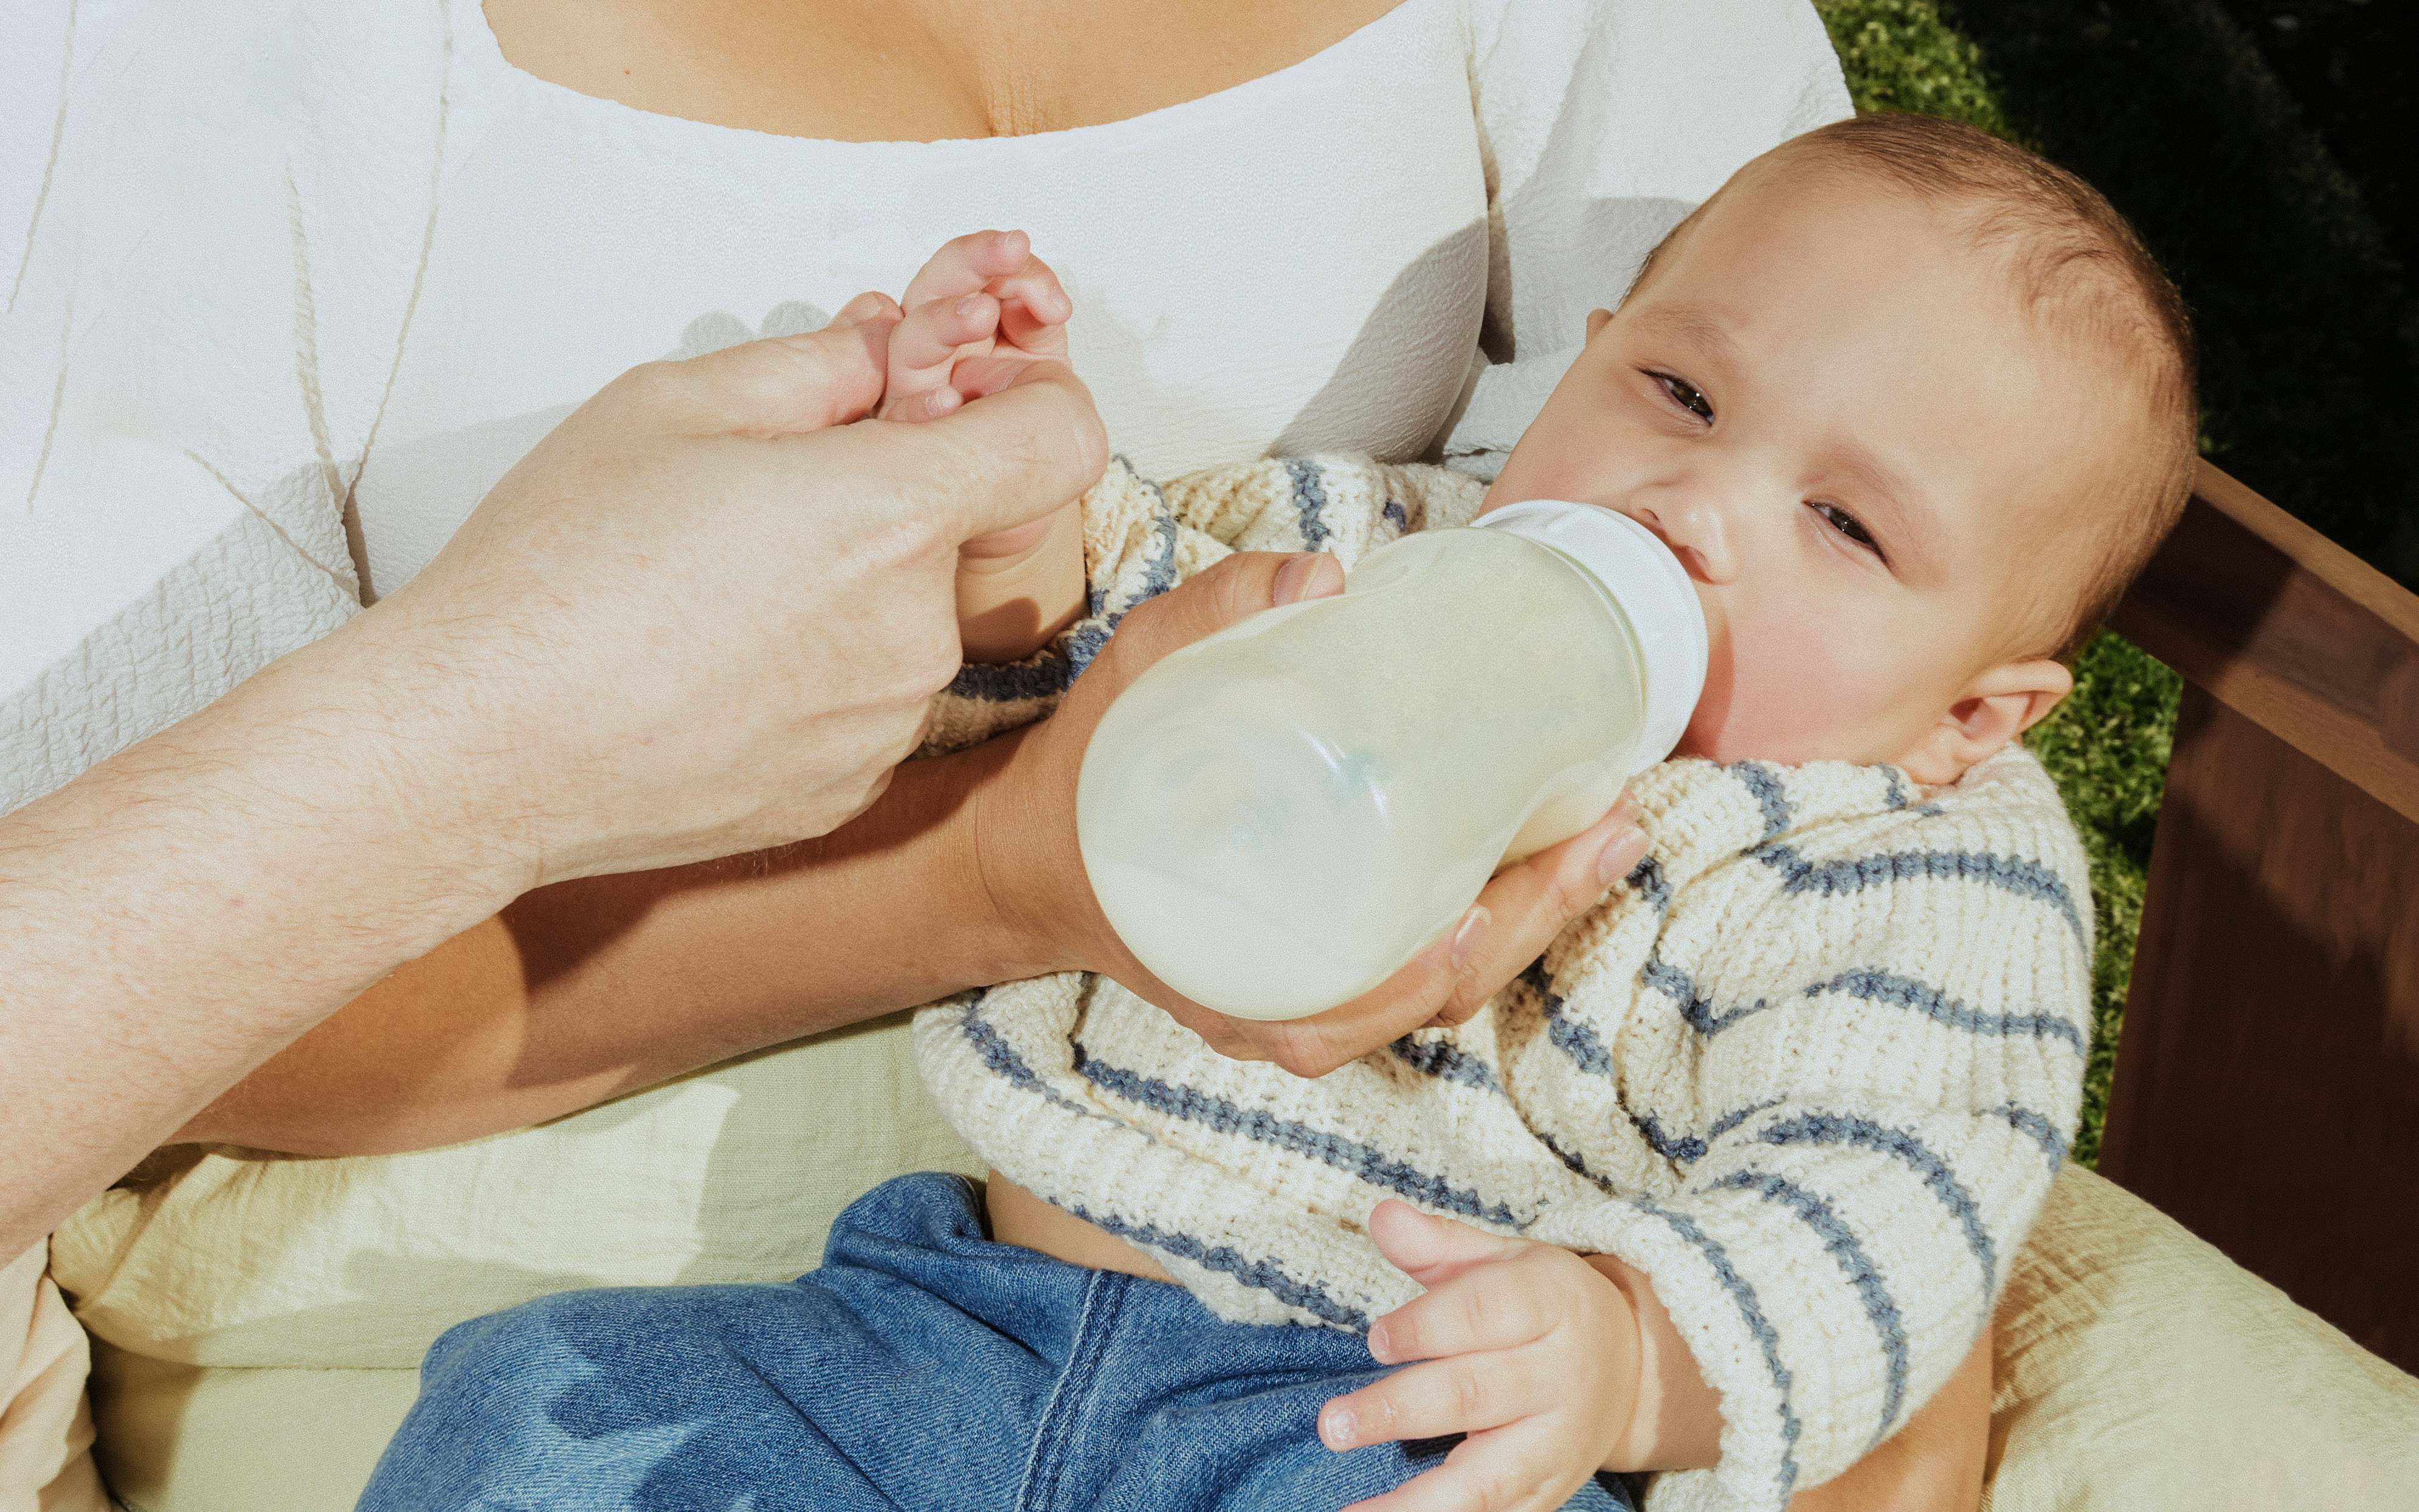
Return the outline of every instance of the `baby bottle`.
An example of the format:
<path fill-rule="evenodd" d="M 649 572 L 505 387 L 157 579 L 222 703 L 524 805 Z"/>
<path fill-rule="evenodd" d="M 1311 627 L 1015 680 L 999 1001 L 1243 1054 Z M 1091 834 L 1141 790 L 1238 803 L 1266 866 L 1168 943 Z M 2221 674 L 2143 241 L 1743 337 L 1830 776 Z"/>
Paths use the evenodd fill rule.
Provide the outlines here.
<path fill-rule="evenodd" d="M 1505 507 L 1467 527 L 1415 533 L 1365 556 L 1340 595 L 1271 609 L 1164 657 L 1120 695 L 1090 738 L 1078 782 L 1081 856 L 1106 918 L 1140 962 L 1174 990 L 1225 1014 L 1272 1021 L 1312 1014 L 1365 993 L 1456 924 L 1493 872 L 1596 822 L 1630 777 L 1661 760 L 1679 740 L 1702 690 L 1708 649 L 1703 614 L 1687 570 L 1655 534 L 1621 514 L 1590 505 L 1542 500 Z"/>

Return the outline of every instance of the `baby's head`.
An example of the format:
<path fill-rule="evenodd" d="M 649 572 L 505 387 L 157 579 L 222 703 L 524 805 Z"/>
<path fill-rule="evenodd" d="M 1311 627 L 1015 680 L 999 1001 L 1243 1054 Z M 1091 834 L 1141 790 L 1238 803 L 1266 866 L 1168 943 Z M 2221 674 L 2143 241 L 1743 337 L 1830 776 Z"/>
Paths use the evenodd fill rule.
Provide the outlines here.
<path fill-rule="evenodd" d="M 2191 337 L 2180 300 L 2119 215 L 2081 180 L 1985 133 L 1924 117 L 1877 115 L 1796 137 L 1746 166 L 1656 248 L 1617 313 L 1591 316 L 1588 343 L 1490 489 L 1488 507 L 1539 497 L 1593 502 L 1638 518 L 1673 547 L 1697 580 L 1713 643 L 1706 692 L 1677 753 L 1722 759 L 1894 761 L 1923 783 L 1949 783 L 2042 717 L 2072 687 L 2069 661 L 2175 521 L 2192 481 L 2196 424 Z"/>

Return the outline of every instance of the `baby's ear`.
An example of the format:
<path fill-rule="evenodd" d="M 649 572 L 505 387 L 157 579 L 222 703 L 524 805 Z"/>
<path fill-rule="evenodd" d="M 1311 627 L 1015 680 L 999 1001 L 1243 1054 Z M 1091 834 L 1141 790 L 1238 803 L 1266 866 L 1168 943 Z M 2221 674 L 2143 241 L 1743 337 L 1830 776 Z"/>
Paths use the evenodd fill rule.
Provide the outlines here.
<path fill-rule="evenodd" d="M 2054 660 L 2037 659 L 1999 665 L 1977 678 L 1912 748 L 1894 762 L 1919 783 L 1930 787 L 1955 783 L 1973 765 L 1997 752 L 2047 715 L 2073 688 L 2072 672 Z"/>

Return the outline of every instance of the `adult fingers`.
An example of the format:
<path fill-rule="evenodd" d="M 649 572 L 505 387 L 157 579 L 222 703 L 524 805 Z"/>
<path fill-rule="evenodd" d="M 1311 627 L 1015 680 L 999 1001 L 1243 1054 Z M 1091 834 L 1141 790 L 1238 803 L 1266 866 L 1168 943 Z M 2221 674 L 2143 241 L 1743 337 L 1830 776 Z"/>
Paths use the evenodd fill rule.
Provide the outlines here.
<path fill-rule="evenodd" d="M 1319 1076 L 1421 1026 L 1449 1026 L 1465 1021 L 1538 956 L 1561 931 L 1599 899 L 1607 887 L 1627 873 L 1644 853 L 1645 839 L 1636 826 L 1636 805 L 1626 796 L 1591 828 L 1507 870 L 1490 882 L 1456 927 L 1367 995 L 1317 1015 L 1241 1029 L 1273 1060 L 1299 1075 Z"/>
<path fill-rule="evenodd" d="M 1595 905 L 1608 889 L 1629 875 L 1644 856 L 1648 841 L 1639 826 L 1636 801 L 1626 792 L 1605 817 L 1583 832 L 1533 856 L 1497 874 L 1481 892 L 1472 911 L 1486 916 L 1462 945 L 1464 959 L 1433 1022 L 1443 1027 L 1465 1022 L 1541 954 L 1570 922 Z"/>
<path fill-rule="evenodd" d="M 1594 1467 L 1575 1464 L 1550 1419 L 1528 1418 L 1472 1435 L 1447 1456 L 1445 1462 L 1379 1497 L 1354 1504 L 1343 1512 L 1555 1512 L 1592 1473 Z"/>
<path fill-rule="evenodd" d="M 1265 609 L 1311 598 L 1330 596 L 1343 589 L 1345 578 L 1341 565 L 1326 554 L 1242 552 L 1227 557 L 1174 590 L 1137 607 L 1124 618 L 1105 655 L 1116 656 L 1116 685 L 1112 697 L 1162 656 Z"/>
<path fill-rule="evenodd" d="M 1099 479 L 1108 456 L 1101 419 L 1085 386 L 1063 363 L 1033 363 L 1009 386 L 927 424 L 885 427 L 874 444 L 904 454 L 886 475 L 903 480 L 900 501 L 923 518 L 944 522 L 952 548 L 970 538 L 1009 529 L 1042 517 L 1081 494 Z"/>
<path fill-rule="evenodd" d="M 1335 1452 L 1376 1443 L 1485 1431 L 1550 1409 L 1557 1403 L 1559 1385 L 1527 1351 L 1516 1350 L 1461 1355 L 1404 1368 L 1355 1392 L 1330 1399 L 1322 1408 L 1317 1427 L 1322 1443 Z"/>
<path fill-rule="evenodd" d="M 885 295 L 859 295 L 821 332 L 749 342 L 685 361 L 648 363 L 628 372 L 603 390 L 599 399 L 633 405 L 649 424 L 685 434 L 765 436 L 816 430 L 851 422 L 866 414 L 883 394 L 888 333 L 897 311 Z"/>
<path fill-rule="evenodd" d="M 964 295 L 984 289 L 993 280 L 1020 272 L 1030 259 L 1030 239 L 1022 230 L 983 230 L 957 238 L 944 244 L 917 273 L 901 300 L 905 308 L 913 309 L 931 301 Z"/>

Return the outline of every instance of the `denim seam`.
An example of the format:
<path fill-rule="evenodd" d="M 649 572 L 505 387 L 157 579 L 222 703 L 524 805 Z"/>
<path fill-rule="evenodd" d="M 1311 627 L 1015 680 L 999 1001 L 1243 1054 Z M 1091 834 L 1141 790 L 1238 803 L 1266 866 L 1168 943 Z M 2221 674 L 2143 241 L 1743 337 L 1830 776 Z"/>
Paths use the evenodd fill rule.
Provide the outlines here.
<path fill-rule="evenodd" d="M 1118 1272 L 1100 1271 L 1094 1273 L 1085 1291 L 1068 1360 L 1035 1427 L 1035 1439 L 1016 1502 L 1017 1512 L 1047 1512 L 1057 1504 L 1059 1488 L 1069 1466 L 1085 1399 L 1096 1377 L 1132 1279 Z"/>

